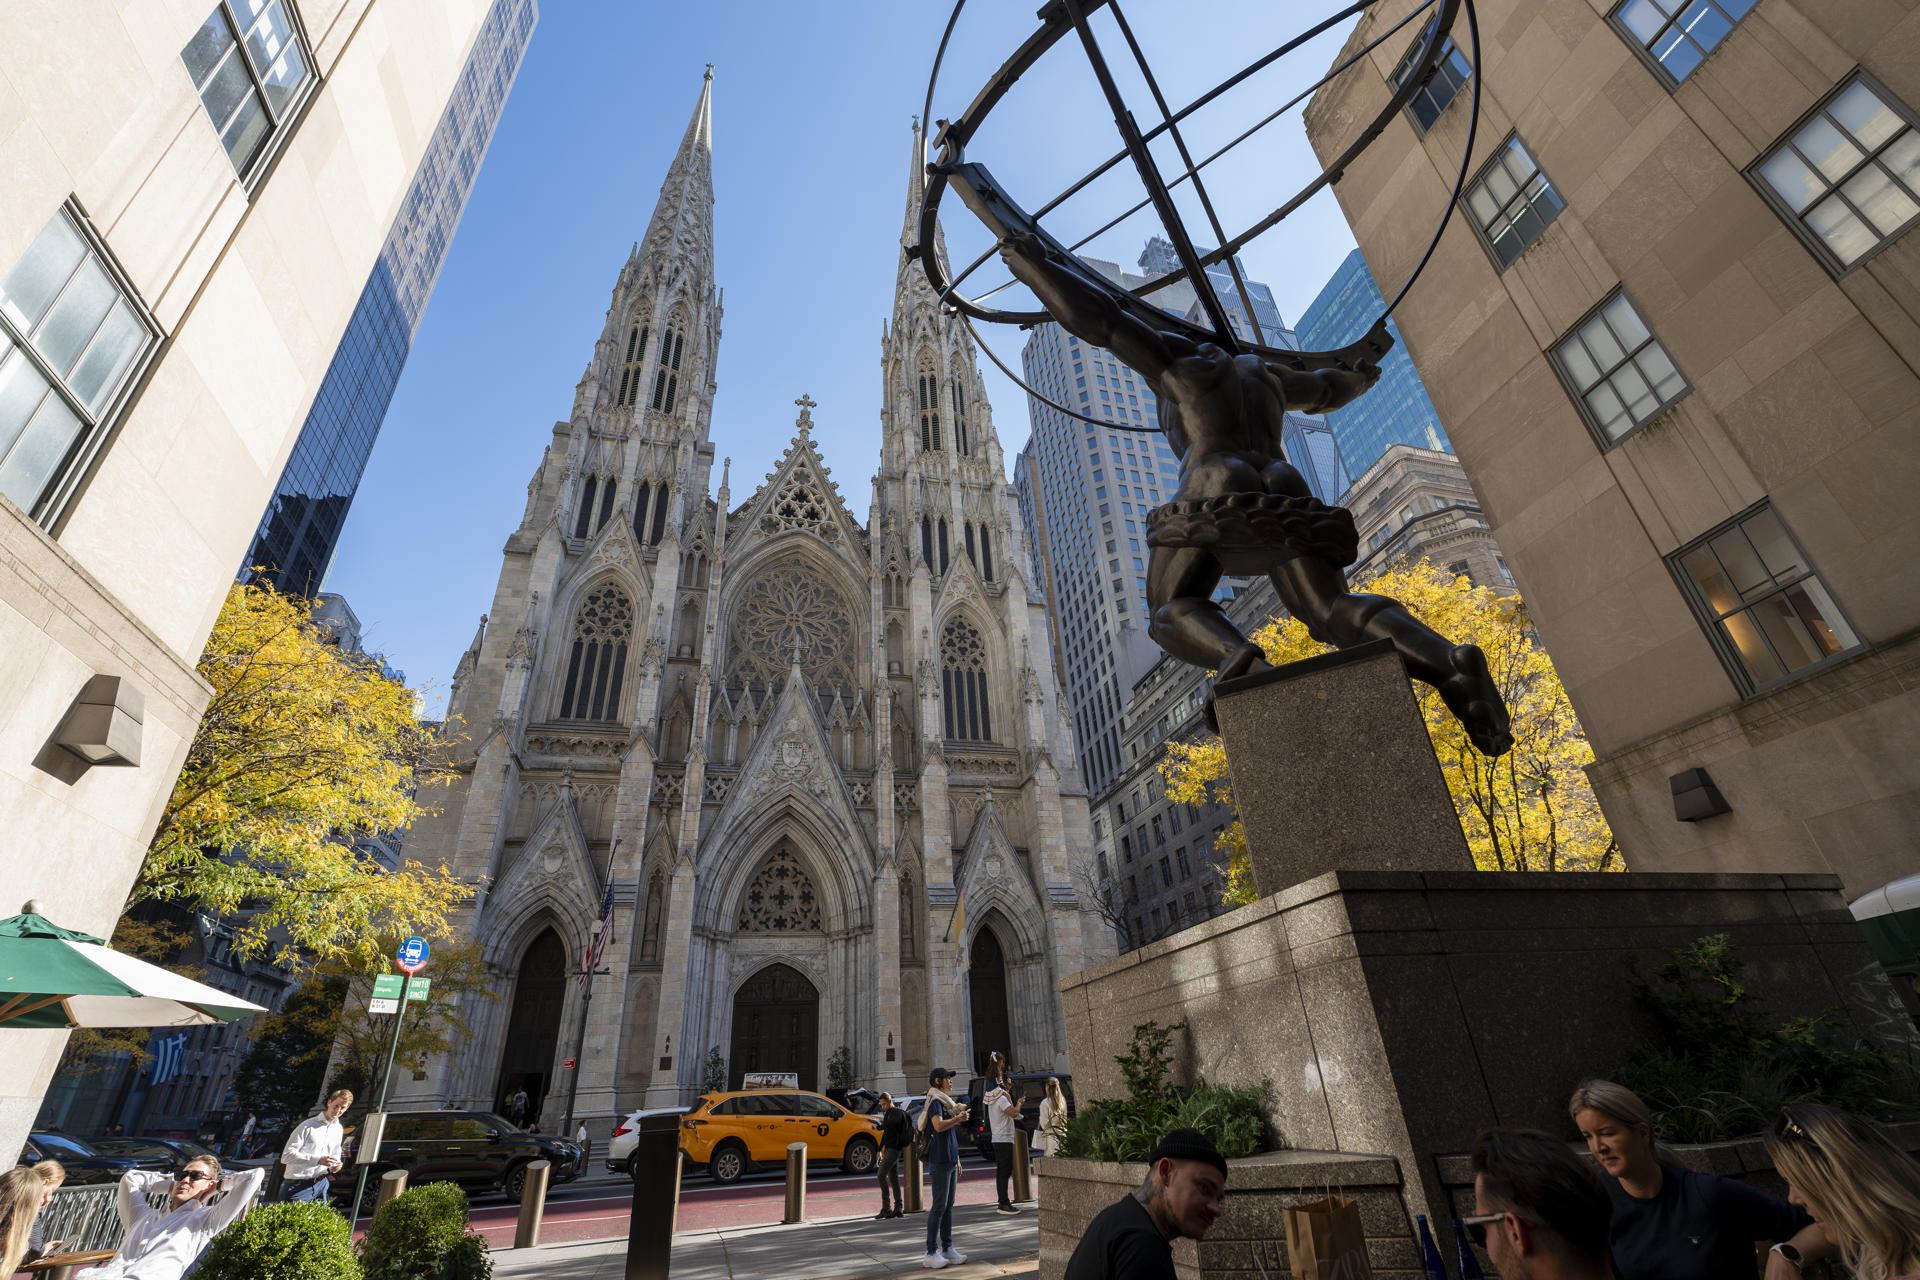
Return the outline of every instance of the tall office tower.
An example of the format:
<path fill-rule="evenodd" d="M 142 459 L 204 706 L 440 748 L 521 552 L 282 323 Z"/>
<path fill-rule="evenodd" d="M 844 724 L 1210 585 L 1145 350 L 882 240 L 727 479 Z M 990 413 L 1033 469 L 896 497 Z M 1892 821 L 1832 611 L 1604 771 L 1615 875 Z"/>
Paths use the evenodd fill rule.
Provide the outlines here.
<path fill-rule="evenodd" d="M 362 474 L 538 18 L 537 0 L 495 0 L 388 234 L 240 571 L 242 577 L 262 576 L 282 590 L 313 596 L 319 589 Z"/>
<path fill-rule="evenodd" d="M 1400 444 L 1437 451 L 1452 451 L 1444 427 L 1392 317 L 1387 322 L 1395 344 L 1381 364 L 1381 377 L 1374 387 L 1351 404 L 1325 416 L 1348 473 L 1355 478 L 1370 470 L 1391 445 Z M 1345 258 L 1299 320 L 1295 330 L 1300 347 L 1311 350 L 1337 349 L 1362 337 L 1375 322 L 1386 304 L 1359 248 Z"/>
<path fill-rule="evenodd" d="M 0 5 L 0 147 L 7 158 L 0 231 L 0 505 L 0 603 L 10 677 L 0 691 L 0 825 L 7 831 L 6 883 L 65 928 L 110 935 L 210 695 L 194 666 L 356 305 L 432 137 L 428 128 L 455 93 L 494 4 L 479 0 L 201 0 L 198 5 L 132 0 L 95 22 L 70 5 Z M 11 1030 L 0 1094 L 0 1167 L 13 1161 L 65 1045 L 64 1030 Z"/>
<path fill-rule="evenodd" d="M 1832 873 L 1856 899 L 1912 872 L 1920 834 L 1920 689 L 1920 510 L 1912 499 L 1920 465 L 1920 179 L 1906 159 L 1920 152 L 1920 10 L 1855 0 L 1790 0 L 1671 8 L 1633 0 L 1620 6 L 1508 5 L 1474 67 L 1435 77 L 1332 188 L 1382 281 L 1411 271 L 1450 192 L 1468 128 L 1464 77 L 1482 75 L 1483 145 L 1449 230 L 1397 317 L 1596 754 L 1587 773 L 1634 870 Z M 1309 140 L 1322 160 L 1342 154 L 1393 95 L 1387 73 L 1423 33 L 1414 26 L 1329 80 L 1307 110 Z M 1396 0 L 1362 18 L 1343 58 L 1415 7 Z"/>

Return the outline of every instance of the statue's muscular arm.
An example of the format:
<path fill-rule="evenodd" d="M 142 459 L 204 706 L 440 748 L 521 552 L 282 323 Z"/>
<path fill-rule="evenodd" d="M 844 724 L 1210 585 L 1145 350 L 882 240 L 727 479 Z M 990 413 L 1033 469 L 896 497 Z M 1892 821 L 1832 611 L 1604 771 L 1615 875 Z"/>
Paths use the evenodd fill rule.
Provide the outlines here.
<path fill-rule="evenodd" d="M 1313 414 L 1327 413 L 1345 406 L 1369 389 L 1380 377 L 1378 365 L 1362 361 L 1351 368 L 1335 367 L 1311 371 L 1299 371 L 1270 361 L 1266 365 L 1267 370 L 1280 379 L 1286 406 L 1289 410 Z"/>
<path fill-rule="evenodd" d="M 1197 353 L 1196 345 L 1181 335 L 1160 331 L 1122 310 L 1107 291 L 1088 282 L 1080 274 L 1051 257 L 1038 237 L 1016 232 L 1001 241 L 1002 258 L 1014 276 L 1030 287 L 1041 303 L 1061 326 L 1084 341 L 1111 350 L 1122 362 L 1158 385 L 1168 366 L 1176 360 Z"/>

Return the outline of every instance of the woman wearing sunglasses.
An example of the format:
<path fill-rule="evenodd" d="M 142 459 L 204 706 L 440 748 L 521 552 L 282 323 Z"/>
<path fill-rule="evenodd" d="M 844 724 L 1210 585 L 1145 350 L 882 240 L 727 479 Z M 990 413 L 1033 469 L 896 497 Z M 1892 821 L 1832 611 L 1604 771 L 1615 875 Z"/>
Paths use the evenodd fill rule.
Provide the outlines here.
<path fill-rule="evenodd" d="M 1687 1169 L 1669 1161 L 1670 1154 L 1654 1140 L 1651 1112 L 1636 1094 L 1613 1081 L 1589 1080 L 1578 1085 L 1569 1102 L 1569 1113 L 1597 1163 L 1614 1205 L 1611 1233 L 1612 1257 L 1622 1280 L 1753 1280 L 1755 1241 L 1775 1242 L 1767 1263 L 1766 1280 L 1797 1280 L 1804 1266 L 1833 1252 L 1826 1236 L 1804 1211 L 1740 1182 Z"/>
<path fill-rule="evenodd" d="M 1833 1240 L 1857 1280 L 1906 1280 L 1920 1276 L 1920 1162 L 1896 1146 L 1877 1128 L 1843 1112 L 1827 1107 L 1808 1104 L 1786 1108 L 1764 1137 L 1768 1155 L 1789 1187 L 1789 1200 L 1805 1209 Z"/>
<path fill-rule="evenodd" d="M 257 1196 L 266 1171 L 258 1168 L 223 1178 L 220 1163 L 210 1156 L 193 1160 L 175 1175 L 140 1171 L 129 1172 L 120 1179 L 115 1200 L 127 1234 L 115 1258 L 84 1273 L 88 1280 L 180 1280 L 216 1235 L 241 1217 Z M 167 1194 L 163 1206 L 156 1209 L 147 1202 L 147 1194 L 163 1188 Z M 221 1190 L 227 1193 L 216 1205 L 208 1202 Z"/>

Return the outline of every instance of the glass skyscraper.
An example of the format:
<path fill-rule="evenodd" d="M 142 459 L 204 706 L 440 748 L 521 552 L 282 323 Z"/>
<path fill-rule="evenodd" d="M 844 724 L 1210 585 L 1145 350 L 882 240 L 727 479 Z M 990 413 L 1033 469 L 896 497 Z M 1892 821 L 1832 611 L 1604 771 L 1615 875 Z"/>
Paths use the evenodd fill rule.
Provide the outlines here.
<path fill-rule="evenodd" d="M 240 572 L 242 578 L 264 577 L 282 590 L 311 596 L 319 590 L 345 519 L 474 182 L 538 20 L 538 0 L 495 0 L 401 206 L 329 367 Z"/>
<path fill-rule="evenodd" d="M 1387 325 L 1396 344 L 1382 362 L 1380 381 L 1352 404 L 1325 416 L 1349 475 L 1357 480 L 1395 443 L 1453 452 L 1440 418 L 1390 316 Z M 1378 317 L 1385 304 L 1359 249 L 1352 251 L 1300 318 L 1296 331 L 1300 347 L 1307 350 L 1334 350 L 1362 337 Z"/>

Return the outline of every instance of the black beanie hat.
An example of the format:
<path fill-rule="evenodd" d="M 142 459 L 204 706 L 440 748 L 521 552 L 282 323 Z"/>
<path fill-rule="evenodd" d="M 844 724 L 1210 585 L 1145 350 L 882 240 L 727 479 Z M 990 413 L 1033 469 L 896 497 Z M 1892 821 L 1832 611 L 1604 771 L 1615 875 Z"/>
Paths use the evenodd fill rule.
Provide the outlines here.
<path fill-rule="evenodd" d="M 1197 1129 L 1182 1128 L 1170 1131 L 1157 1144 L 1148 1157 L 1150 1166 L 1164 1158 L 1205 1162 L 1217 1169 L 1224 1178 L 1228 1175 L 1227 1162 L 1209 1138 Z"/>

